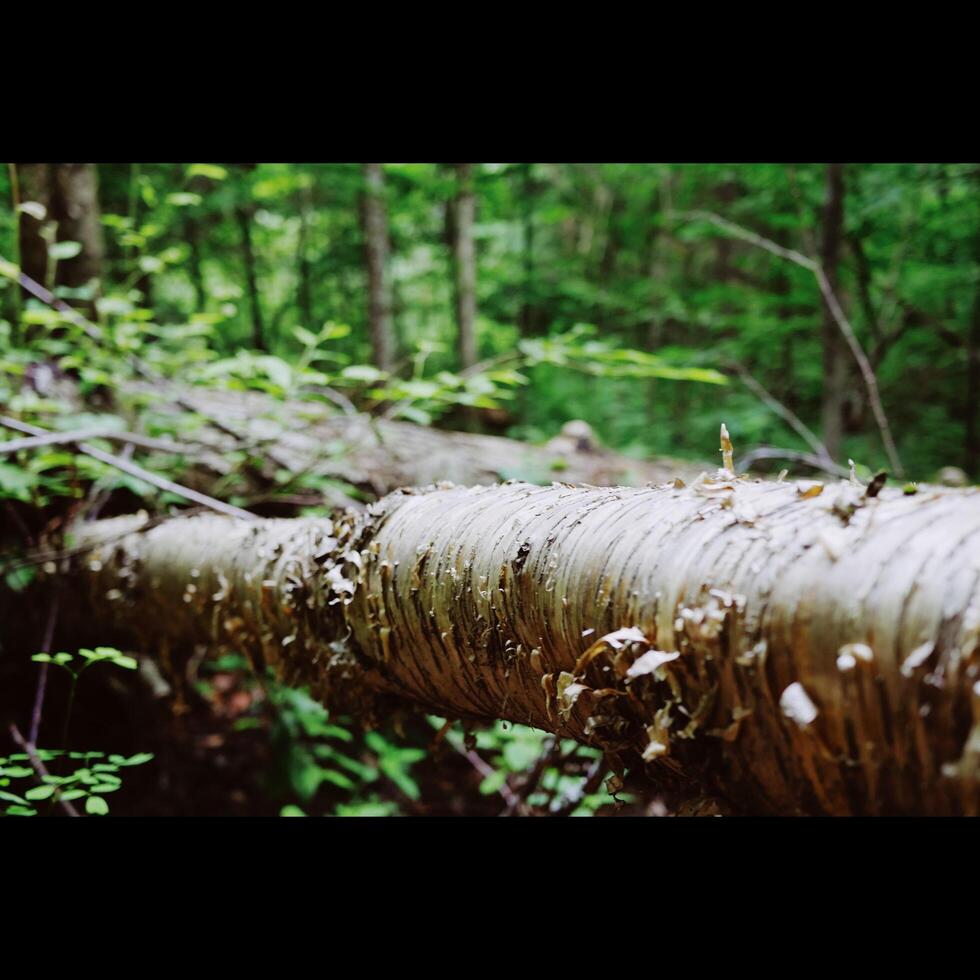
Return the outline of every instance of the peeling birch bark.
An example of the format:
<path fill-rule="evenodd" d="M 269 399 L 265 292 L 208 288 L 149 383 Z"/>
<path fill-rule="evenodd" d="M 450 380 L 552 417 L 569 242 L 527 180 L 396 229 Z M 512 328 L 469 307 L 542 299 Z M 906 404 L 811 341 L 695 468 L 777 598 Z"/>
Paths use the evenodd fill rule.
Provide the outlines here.
<path fill-rule="evenodd" d="M 392 493 L 360 514 L 346 513 L 333 520 L 272 520 L 248 524 L 216 515 L 172 519 L 141 533 L 141 518 L 119 518 L 76 528 L 77 543 L 92 546 L 79 563 L 91 621 L 101 629 L 120 631 L 149 649 L 162 642 L 228 644 L 293 681 L 305 681 L 326 704 L 371 720 L 399 700 L 454 718 L 508 719 L 601 746 L 614 761 L 641 757 L 655 780 L 683 774 L 747 813 L 978 813 L 980 791 L 980 491 L 928 488 L 910 496 L 887 489 L 871 499 L 854 483 L 753 482 L 721 471 L 689 485 L 607 489 L 519 484 L 472 488 L 444 486 Z"/>

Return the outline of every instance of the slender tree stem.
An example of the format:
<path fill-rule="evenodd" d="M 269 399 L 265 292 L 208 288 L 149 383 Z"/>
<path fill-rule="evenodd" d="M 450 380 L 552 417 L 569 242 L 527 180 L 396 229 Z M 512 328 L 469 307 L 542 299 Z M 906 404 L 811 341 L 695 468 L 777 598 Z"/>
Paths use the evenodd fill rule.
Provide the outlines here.
<path fill-rule="evenodd" d="M 693 211 L 681 216 L 694 220 L 707 220 L 736 237 L 807 269 L 815 276 L 822 296 L 828 307 L 835 322 L 845 338 L 853 356 L 858 365 L 868 393 L 872 408 L 890 464 L 896 476 L 905 476 L 879 394 L 876 377 L 851 325 L 844 314 L 836 296 L 820 264 L 797 251 L 785 248 L 772 241 L 731 222 L 716 214 L 704 211 Z"/>

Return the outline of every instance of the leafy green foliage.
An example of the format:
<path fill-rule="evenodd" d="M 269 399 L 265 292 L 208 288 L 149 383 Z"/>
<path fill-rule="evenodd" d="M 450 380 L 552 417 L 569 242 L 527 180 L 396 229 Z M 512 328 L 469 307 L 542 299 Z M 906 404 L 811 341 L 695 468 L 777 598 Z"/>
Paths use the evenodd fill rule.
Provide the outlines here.
<path fill-rule="evenodd" d="M 145 764 L 153 759 L 152 753 L 140 753 L 127 757 L 116 754 L 38 749 L 35 756 L 42 764 L 72 762 L 82 764 L 63 775 L 35 772 L 28 754 L 18 753 L 0 758 L 0 802 L 7 804 L 5 811 L 6 816 L 35 816 L 38 812 L 35 804 L 83 801 L 85 812 L 94 815 L 106 815 L 110 807 L 104 797 L 120 789 L 122 784 L 121 770 Z"/>
<path fill-rule="evenodd" d="M 36 662 L 52 664 L 67 670 L 76 681 L 85 669 L 98 663 L 109 663 L 125 669 L 135 670 L 138 665 L 136 659 L 123 653 L 117 649 L 108 647 L 98 647 L 94 649 L 79 649 L 76 657 L 64 651 L 52 655 L 45 653 L 36 654 L 31 659 Z M 84 662 L 77 670 L 69 665 L 80 660 Z"/>

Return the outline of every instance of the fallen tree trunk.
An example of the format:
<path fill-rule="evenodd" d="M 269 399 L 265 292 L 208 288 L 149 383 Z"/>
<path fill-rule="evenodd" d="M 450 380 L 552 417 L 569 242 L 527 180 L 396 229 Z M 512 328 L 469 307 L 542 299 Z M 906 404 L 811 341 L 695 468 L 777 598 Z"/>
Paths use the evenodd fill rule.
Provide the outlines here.
<path fill-rule="evenodd" d="M 642 460 L 616 454 L 598 445 L 588 426 L 580 422 L 565 427 L 571 430 L 542 447 L 502 437 L 441 430 L 350 411 L 342 413 L 324 402 L 280 401 L 256 392 L 220 391 L 182 386 L 178 406 L 171 395 L 144 384 L 127 389 L 142 396 L 154 395 L 161 400 L 157 411 L 178 416 L 190 406 L 213 425 L 200 425 L 192 431 L 196 446 L 190 458 L 195 469 L 181 478 L 198 488 L 212 493 L 215 479 L 232 471 L 231 452 L 249 446 L 254 456 L 265 459 L 265 478 L 271 483 L 276 469 L 339 479 L 378 497 L 402 486 L 420 486 L 445 480 L 464 485 L 488 485 L 512 478 L 541 484 L 556 479 L 599 486 L 657 483 L 678 476 L 692 480 L 706 466 L 665 458 Z M 256 492 L 267 487 L 248 486 L 249 474 L 240 471 L 235 489 Z"/>
<path fill-rule="evenodd" d="M 483 488 L 438 487 L 393 493 L 364 512 L 326 520 L 276 520 L 248 523 L 215 515 L 174 518 L 140 531 L 143 518 L 119 518 L 77 527 L 85 617 L 100 630 L 120 632 L 144 647 L 200 642 L 229 645 L 311 689 L 327 705 L 370 721 L 401 701 L 450 717 L 513 720 L 601 746 L 620 765 L 640 756 L 656 780 L 683 774 L 747 813 L 977 813 L 980 796 L 980 491 L 928 489 L 912 495 L 841 484 L 751 481 L 721 472 L 690 485 L 603 489 L 515 484 Z"/>

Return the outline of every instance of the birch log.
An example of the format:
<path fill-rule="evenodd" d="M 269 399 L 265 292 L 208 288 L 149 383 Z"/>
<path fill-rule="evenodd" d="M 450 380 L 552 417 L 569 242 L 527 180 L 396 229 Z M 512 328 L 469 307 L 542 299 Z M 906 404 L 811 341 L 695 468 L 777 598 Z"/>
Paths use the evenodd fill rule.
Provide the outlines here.
<path fill-rule="evenodd" d="M 122 632 L 145 647 L 200 642 L 228 644 L 295 681 L 307 682 L 326 705 L 372 720 L 398 700 L 450 717 L 510 719 L 603 747 L 614 760 L 642 759 L 654 780 L 684 774 L 746 813 L 793 814 L 977 813 L 980 796 L 980 491 L 930 488 L 910 496 L 886 489 L 874 498 L 854 483 L 758 482 L 720 471 L 688 485 L 607 489 L 519 484 L 471 488 L 444 486 L 393 493 L 364 511 L 328 520 L 272 520 L 249 524 L 216 515 L 175 518 L 141 532 L 141 518 L 119 518 L 77 528 L 77 544 L 90 547 L 79 564 L 90 619 L 101 630 Z"/>

